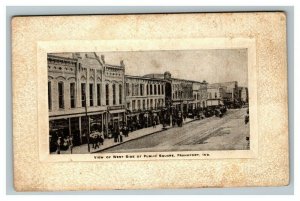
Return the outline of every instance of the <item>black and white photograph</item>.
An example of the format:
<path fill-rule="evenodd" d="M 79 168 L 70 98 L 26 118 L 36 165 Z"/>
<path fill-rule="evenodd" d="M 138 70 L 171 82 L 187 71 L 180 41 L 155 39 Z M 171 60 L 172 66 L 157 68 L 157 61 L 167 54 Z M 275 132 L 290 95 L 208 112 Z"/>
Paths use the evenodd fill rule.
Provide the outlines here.
<path fill-rule="evenodd" d="M 48 75 L 49 144 L 49 154 L 56 154 L 123 153 L 158 152 L 244 150 L 250 150 L 250 130 L 248 82 L 248 49 L 203 49 L 199 50 L 122 51 L 117 52 L 75 52 L 47 53 Z"/>

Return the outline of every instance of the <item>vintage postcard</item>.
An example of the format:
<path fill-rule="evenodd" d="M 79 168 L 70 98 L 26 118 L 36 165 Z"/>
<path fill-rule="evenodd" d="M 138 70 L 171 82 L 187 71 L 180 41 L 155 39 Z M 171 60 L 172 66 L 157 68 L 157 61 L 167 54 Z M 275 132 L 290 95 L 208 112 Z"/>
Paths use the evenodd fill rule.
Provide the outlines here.
<path fill-rule="evenodd" d="M 121 16 L 17 17 L 12 21 L 13 35 L 14 127 L 14 150 L 15 186 L 17 190 L 71 190 L 126 189 L 251 186 L 272 186 L 288 184 L 288 136 L 285 25 L 285 15 L 281 13 L 240 13 L 224 14 L 211 14 L 135 15 Z M 59 179 L 58 172 L 63 172 L 64 177 L 58 186 L 54 181 Z M 30 140 L 31 148 L 25 150 L 21 149 Z M 266 24 L 271 25 L 277 31 L 265 29 Z M 117 174 L 119 178 L 111 182 L 110 177 Z M 24 45 L 31 47 L 25 52 Z M 25 178 L 36 178 L 30 181 Z"/>

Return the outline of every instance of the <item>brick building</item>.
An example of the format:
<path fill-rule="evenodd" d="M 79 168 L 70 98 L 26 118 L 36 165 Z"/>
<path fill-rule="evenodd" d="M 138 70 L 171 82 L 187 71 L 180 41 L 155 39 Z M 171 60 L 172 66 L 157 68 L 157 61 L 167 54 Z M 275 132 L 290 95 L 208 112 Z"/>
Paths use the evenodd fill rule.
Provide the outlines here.
<path fill-rule="evenodd" d="M 122 61 L 117 65 L 106 64 L 103 56 L 100 57 L 95 53 L 90 54 L 77 53 L 73 54 L 48 54 L 48 97 L 50 136 L 58 133 L 63 136 L 72 135 L 74 144 L 81 144 L 87 142 L 87 134 L 95 131 L 99 132 L 103 131 L 105 135 L 109 135 L 113 127 L 121 124 L 125 119 L 125 111 L 124 80 L 125 67 Z"/>
<path fill-rule="evenodd" d="M 125 80 L 126 85 L 125 86 L 126 103 L 127 115 L 127 122 L 133 122 L 136 124 L 140 124 L 141 127 L 149 127 L 152 123 L 155 117 L 157 123 L 159 122 L 159 118 L 161 110 L 165 107 L 165 81 L 161 79 L 150 78 L 138 76 L 134 76 L 126 75 Z"/>

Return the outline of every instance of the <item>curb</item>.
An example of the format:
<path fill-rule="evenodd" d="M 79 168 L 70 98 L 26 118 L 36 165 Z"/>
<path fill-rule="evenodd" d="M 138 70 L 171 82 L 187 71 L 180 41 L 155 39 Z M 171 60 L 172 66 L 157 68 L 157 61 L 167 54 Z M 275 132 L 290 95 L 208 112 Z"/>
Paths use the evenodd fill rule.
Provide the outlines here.
<path fill-rule="evenodd" d="M 118 146 L 131 141 L 143 138 L 144 137 L 152 135 L 163 131 L 166 131 L 162 129 L 157 131 L 156 131 L 152 133 L 151 133 L 141 136 L 125 141 L 121 142 L 122 143 L 115 144 L 109 147 L 107 147 L 103 149 L 93 152 L 89 153 L 92 154 L 99 153 L 105 150 Z M 194 119 L 190 121 L 184 124 L 184 125 L 188 124 L 197 120 L 198 119 Z M 170 127 L 167 129 L 165 130 L 172 129 L 172 127 L 171 127 Z"/>

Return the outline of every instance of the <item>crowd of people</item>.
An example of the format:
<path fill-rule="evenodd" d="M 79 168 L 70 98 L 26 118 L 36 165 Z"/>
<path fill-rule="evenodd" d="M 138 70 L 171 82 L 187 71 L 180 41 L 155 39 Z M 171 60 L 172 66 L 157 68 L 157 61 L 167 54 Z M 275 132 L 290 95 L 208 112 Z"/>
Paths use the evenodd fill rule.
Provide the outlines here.
<path fill-rule="evenodd" d="M 184 121 L 188 118 L 198 119 L 202 119 L 213 116 L 222 117 L 226 113 L 227 109 L 225 106 L 219 106 L 221 107 L 198 109 L 191 109 L 184 112 L 176 109 L 162 111 L 155 114 L 151 114 L 147 116 L 143 114 L 138 115 L 129 117 L 128 118 L 126 123 L 124 122 L 117 124 L 110 124 L 108 127 L 108 132 L 105 132 L 100 129 L 93 129 L 87 138 L 88 138 L 87 142 L 92 149 L 99 149 L 104 143 L 106 139 L 113 139 L 114 143 L 120 143 L 124 141 L 124 138 L 129 137 L 130 132 L 133 132 L 140 129 L 151 127 L 155 128 L 157 125 L 162 124 L 164 129 L 167 125 L 168 126 L 176 127 L 175 126 L 181 127 Z M 72 136 L 67 135 L 65 136 L 63 135 L 64 131 L 56 132 L 56 134 L 51 136 L 50 141 L 54 143 L 55 147 L 50 148 L 50 152 L 55 150 L 58 155 L 62 150 L 64 151 L 69 149 L 71 153 L 74 146 Z"/>

